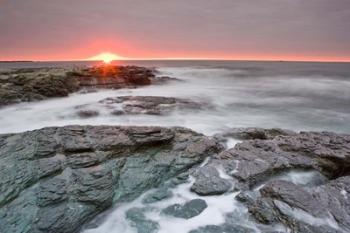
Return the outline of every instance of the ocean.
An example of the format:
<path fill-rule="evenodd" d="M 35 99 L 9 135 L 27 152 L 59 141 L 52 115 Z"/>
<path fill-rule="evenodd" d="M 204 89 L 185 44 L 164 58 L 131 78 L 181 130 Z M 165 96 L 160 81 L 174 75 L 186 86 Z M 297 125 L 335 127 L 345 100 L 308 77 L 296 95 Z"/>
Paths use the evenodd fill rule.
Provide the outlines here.
<path fill-rule="evenodd" d="M 103 90 L 87 93 L 75 93 L 63 98 L 55 98 L 33 103 L 23 103 L 0 108 L 0 133 L 20 132 L 42 128 L 47 126 L 82 125 L 106 125 L 183 126 L 210 136 L 227 130 L 233 127 L 258 127 L 269 128 L 276 127 L 298 131 L 330 131 L 350 133 L 350 63 L 260 62 L 205 61 L 126 61 L 114 63 L 120 65 L 137 65 L 156 68 L 159 76 L 170 76 L 181 80 L 159 85 L 154 85 L 133 89 Z M 239 192 L 231 192 L 216 196 L 200 196 L 208 205 L 206 211 L 191 219 L 174 218 L 162 215 L 160 210 L 176 203 L 183 203 L 200 197 L 189 190 L 195 179 L 190 176 L 189 183 L 185 183 L 169 189 L 173 196 L 149 205 L 142 202 L 143 198 L 156 190 L 150 190 L 131 202 L 118 203 L 108 210 L 97 216 L 94 220 L 83 226 L 82 233 L 136 233 L 137 231 L 126 217 L 126 212 L 132 208 L 148 208 L 145 218 L 158 224 L 159 233 L 185 233 L 206 225 L 219 225 L 225 223 L 225 215 L 231 214 L 232 221 L 255 232 L 262 232 L 257 224 L 249 219 L 248 209 L 235 199 Z M 165 116 L 147 115 L 131 115 L 113 116 L 97 103 L 106 97 L 129 96 L 163 96 L 184 98 L 208 104 L 209 108 L 199 109 L 179 110 Z M 0 63 L 0 69 L 43 67 L 76 67 L 97 65 L 93 62 L 29 62 L 27 63 Z M 311 170 L 298 170 L 294 169 L 273 178 L 280 179 L 303 185 L 310 183 L 317 178 L 318 172 Z M 286 205 L 291 210 L 290 215 L 316 226 L 330 226 L 332 230 L 339 228 L 334 219 L 316 218 L 298 209 L 292 209 Z M 100 115 L 82 120 L 76 113 L 76 107 L 87 104 L 94 110 L 99 111 Z M 268 226 L 275 232 L 289 232 L 285 227 L 279 224 Z M 222 168 L 218 167 L 219 176 L 224 179 L 232 179 Z M 237 141 L 227 141 L 228 148 L 233 147 Z M 204 166 L 210 160 L 209 156 L 200 166 Z M 259 187 L 253 191 L 258 191 Z"/>
<path fill-rule="evenodd" d="M 0 133 L 8 133 L 19 132 L 41 128 L 48 126 L 59 126 L 75 124 L 104 125 L 142 125 L 183 126 L 208 135 L 212 135 L 233 127 L 257 127 L 270 128 L 275 127 L 300 131 L 331 131 L 345 133 L 350 133 L 350 63 L 279 62 L 214 61 L 116 61 L 117 65 L 137 65 L 157 68 L 159 76 L 168 76 L 180 79 L 183 82 L 173 82 L 163 85 L 155 85 L 135 89 L 101 90 L 91 93 L 76 93 L 64 98 L 58 98 L 32 103 L 22 103 L 0 109 Z M 107 97 L 122 96 L 127 95 L 150 96 L 167 96 L 185 98 L 208 103 L 213 107 L 200 111 L 175 112 L 166 116 L 113 116 L 101 113 L 98 117 L 86 119 L 79 118 L 74 111 L 76 106 L 87 104 L 93 104 Z M 0 69 L 44 67 L 75 67 L 96 65 L 96 62 L 10 62 L 0 63 Z"/>

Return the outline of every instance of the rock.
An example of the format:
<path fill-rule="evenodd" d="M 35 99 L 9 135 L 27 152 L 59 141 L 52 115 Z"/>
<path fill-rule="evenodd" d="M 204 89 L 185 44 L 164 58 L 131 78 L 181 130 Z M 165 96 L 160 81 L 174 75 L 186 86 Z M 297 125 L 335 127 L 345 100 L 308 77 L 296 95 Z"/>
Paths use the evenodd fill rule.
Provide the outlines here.
<path fill-rule="evenodd" d="M 278 225 L 292 232 L 350 232 L 349 214 L 350 206 L 348 196 L 350 185 L 350 135 L 338 134 L 327 132 L 305 132 L 297 133 L 278 131 L 277 135 L 271 135 L 271 131 L 259 131 L 248 129 L 246 135 L 244 129 L 239 130 L 240 139 L 244 141 L 236 145 L 236 147 L 223 152 L 216 156 L 201 168 L 196 169 L 198 173 L 202 169 L 211 169 L 218 166 L 223 167 L 226 173 L 231 176 L 236 190 L 241 192 L 235 197 L 239 202 L 247 207 L 250 218 L 255 219 L 258 223 L 257 227 L 263 232 L 273 232 L 272 226 Z M 222 226 L 212 226 L 212 228 L 200 228 L 203 232 L 222 231 Z M 226 219 L 226 224 L 234 223 L 235 215 Z M 208 175 L 207 180 L 211 180 L 212 175 Z"/>
<path fill-rule="evenodd" d="M 137 208 L 132 208 L 126 212 L 126 218 L 130 221 L 132 226 L 136 228 L 138 233 L 154 233 L 158 232 L 159 226 L 160 225 L 156 222 L 146 219 L 144 212 L 147 209 Z"/>
<path fill-rule="evenodd" d="M 101 126 L 67 126 L 65 127 L 54 127 L 17 134 L 0 135 L 0 232 L 26 233 L 33 232 L 48 232 L 67 233 L 78 232 L 82 225 L 117 202 L 132 200 L 151 188 L 156 188 L 172 178 L 176 177 L 201 162 L 208 156 L 219 152 L 223 148 L 215 141 L 185 128 L 133 127 Z M 153 198 L 161 198 L 155 194 Z"/>
<path fill-rule="evenodd" d="M 146 196 L 142 201 L 144 203 L 148 204 L 156 202 L 172 197 L 172 192 L 165 187 L 164 188 L 160 188 Z"/>
<path fill-rule="evenodd" d="M 163 85 L 161 84 L 166 84 L 172 82 L 184 82 L 183 80 L 176 78 L 165 76 L 157 76 L 151 79 L 152 83 L 152 84 Z"/>
<path fill-rule="evenodd" d="M 45 68 L 21 69 L 15 69 L 8 71 L 0 71 L 0 106 L 22 102 L 36 101 L 54 97 L 63 97 L 67 96 L 71 93 L 82 89 L 111 88 L 115 89 L 124 88 L 130 88 L 147 85 L 151 85 L 151 78 L 155 78 L 154 71 L 146 68 L 133 66 L 102 66 L 81 69 Z"/>
<path fill-rule="evenodd" d="M 79 110 L 77 113 L 78 116 L 82 118 L 88 118 L 95 117 L 99 115 L 99 112 L 94 110 Z"/>
<path fill-rule="evenodd" d="M 224 193 L 228 191 L 232 186 L 230 182 L 230 181 L 220 178 L 218 171 L 213 167 L 209 166 L 205 166 L 196 170 L 194 176 L 196 180 L 193 185 L 192 184 L 191 190 L 199 195 L 205 196 L 210 195 L 219 195 Z"/>
<path fill-rule="evenodd" d="M 339 177 L 348 174 L 350 163 L 350 136 L 324 132 L 325 133 L 315 133 L 311 132 L 285 136 L 276 136 L 275 138 L 266 140 L 248 140 L 236 145 L 236 147 L 222 153 L 218 156 L 220 165 L 221 163 L 228 174 L 230 174 L 242 184 L 249 187 L 252 187 L 274 176 L 280 175 L 281 173 L 293 170 L 315 170 L 329 178 Z"/>
<path fill-rule="evenodd" d="M 189 233 L 232 233 L 253 233 L 257 232 L 253 229 L 251 229 L 237 225 L 229 224 L 224 224 L 219 226 L 215 225 L 210 225 L 198 228 L 198 229 L 190 231 Z"/>
<path fill-rule="evenodd" d="M 185 203 L 184 205 L 176 204 L 169 206 L 161 211 L 163 212 L 161 213 L 172 216 L 179 218 L 189 219 L 199 215 L 200 214 L 207 208 L 207 205 L 205 201 L 201 199 L 195 199 Z"/>
<path fill-rule="evenodd" d="M 109 98 L 99 101 L 98 106 L 106 109 L 110 111 L 112 115 L 118 115 L 127 114 L 132 115 L 136 114 L 159 115 L 165 115 L 170 113 L 175 110 L 188 110 L 197 111 L 204 108 L 209 106 L 206 104 L 184 99 L 169 97 L 147 96 L 120 96 L 122 97 Z"/>

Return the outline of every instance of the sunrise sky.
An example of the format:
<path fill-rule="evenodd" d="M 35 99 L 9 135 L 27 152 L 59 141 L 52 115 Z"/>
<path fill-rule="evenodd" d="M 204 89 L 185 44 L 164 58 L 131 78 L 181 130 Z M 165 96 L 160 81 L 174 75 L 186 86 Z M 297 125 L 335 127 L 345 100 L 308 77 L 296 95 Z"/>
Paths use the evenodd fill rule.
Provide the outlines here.
<path fill-rule="evenodd" d="M 31 0 L 0 0 L 0 60 L 79 60 L 92 58 L 107 51 L 121 58 L 141 59 L 170 58 L 261 60 L 304 60 L 327 61 L 350 61 L 350 0 L 344 0 L 151 0 L 61 0 L 57 1 Z"/>

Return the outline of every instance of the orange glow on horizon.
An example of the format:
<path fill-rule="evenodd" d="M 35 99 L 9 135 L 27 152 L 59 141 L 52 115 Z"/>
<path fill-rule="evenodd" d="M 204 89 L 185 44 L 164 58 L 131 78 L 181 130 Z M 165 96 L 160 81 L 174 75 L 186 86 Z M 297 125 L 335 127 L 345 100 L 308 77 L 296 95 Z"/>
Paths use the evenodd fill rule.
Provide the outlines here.
<path fill-rule="evenodd" d="M 113 61 L 134 60 L 220 60 L 255 61 L 293 61 L 308 62 L 306 61 L 315 62 L 350 62 L 350 56 L 323 55 L 291 54 L 252 54 L 242 53 L 222 54 L 218 54 L 202 52 L 193 52 L 185 53 L 181 52 L 159 51 L 150 52 L 146 50 L 138 50 L 134 49 L 123 52 L 123 54 L 131 54 L 127 57 L 118 55 L 117 53 L 111 52 L 103 52 L 91 57 L 87 56 L 89 50 L 95 50 L 92 48 L 87 47 L 79 51 L 74 52 L 70 55 L 65 53 L 59 54 L 55 54 L 51 53 L 46 55 L 44 54 L 35 54 L 31 55 L 29 54 L 21 56 L 8 56 L 2 57 L 0 54 L 0 61 L 52 61 L 103 61 L 106 65 Z"/>
<path fill-rule="evenodd" d="M 105 53 L 101 53 L 97 55 L 87 59 L 87 60 L 98 61 L 102 61 L 106 64 L 110 64 L 113 61 L 118 60 L 122 60 L 126 59 L 118 55 L 108 52 L 103 52 Z"/>

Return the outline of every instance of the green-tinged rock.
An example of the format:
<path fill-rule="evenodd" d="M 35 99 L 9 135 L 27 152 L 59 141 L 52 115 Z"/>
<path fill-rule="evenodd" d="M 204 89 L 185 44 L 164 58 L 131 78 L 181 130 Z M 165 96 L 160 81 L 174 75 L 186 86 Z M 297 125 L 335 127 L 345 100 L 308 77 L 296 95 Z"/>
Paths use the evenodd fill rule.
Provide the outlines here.
<path fill-rule="evenodd" d="M 181 174 L 190 168 L 202 162 L 207 156 L 219 152 L 222 148 L 217 142 L 187 129 L 179 128 L 141 127 L 94 126 L 67 126 L 62 128 L 54 127 L 17 134 L 0 135 L 0 232 L 23 233 L 69 233 L 78 232 L 82 225 L 119 201 L 132 200 L 151 188 L 157 188 L 168 180 Z M 157 228 L 157 224 L 143 220 L 142 232 L 151 232 Z M 165 190 L 165 194 L 153 195 L 153 200 L 168 195 Z"/>
<path fill-rule="evenodd" d="M 137 229 L 137 232 L 140 233 L 155 233 L 157 232 L 159 228 L 159 224 L 158 223 L 147 219 L 145 216 L 144 212 L 148 210 L 144 208 L 132 208 L 126 212 L 126 219 L 127 219 L 131 222 L 131 226 L 132 226 Z"/>
<path fill-rule="evenodd" d="M 163 210 L 162 211 L 163 214 L 172 216 L 174 217 L 187 219 L 192 218 L 202 213 L 207 207 L 207 205 L 205 201 L 201 199 L 195 199 L 185 203 L 184 205 L 176 204 L 169 206 Z"/>

